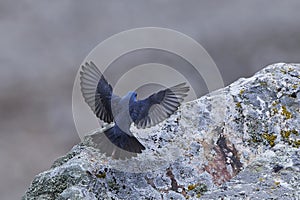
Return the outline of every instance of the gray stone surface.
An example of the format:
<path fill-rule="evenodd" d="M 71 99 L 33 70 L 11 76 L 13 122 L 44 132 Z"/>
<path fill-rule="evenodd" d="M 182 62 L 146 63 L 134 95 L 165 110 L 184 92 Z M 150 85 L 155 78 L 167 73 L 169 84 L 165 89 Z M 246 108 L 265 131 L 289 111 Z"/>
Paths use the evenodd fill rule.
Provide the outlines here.
<path fill-rule="evenodd" d="M 268 63 L 280 61 L 298 62 L 300 53 L 300 28 L 299 24 L 300 14 L 299 10 L 300 0 L 279 1 L 269 0 L 234 1 L 230 4 L 226 1 L 172 0 L 131 0 L 130 5 L 127 1 L 117 0 L 105 0 L 83 1 L 66 0 L 62 1 L 32 0 L 0 0 L 0 7 L 0 63 L 0 125 L 1 129 L 0 140 L 0 177 L 0 200 L 12 200 L 19 199 L 24 193 L 35 175 L 49 168 L 54 159 L 64 154 L 80 141 L 74 125 L 71 98 L 74 78 L 81 63 L 90 51 L 98 44 L 109 37 L 122 31 L 139 27 L 152 26 L 169 28 L 185 34 L 199 42 L 208 52 L 218 66 L 226 85 L 243 76 L 248 77 Z M 132 59 L 126 61 L 122 56 L 119 63 L 113 67 L 135 66 L 136 61 L 147 59 L 148 61 L 165 64 L 161 59 L 166 60 L 168 66 L 172 66 L 180 58 L 176 56 L 168 56 L 158 51 L 149 54 L 139 50 L 137 54 L 133 53 Z M 203 94 L 207 91 L 205 87 L 199 87 Z M 14 173 L 6 173 L 8 169 Z"/>
<path fill-rule="evenodd" d="M 113 160 L 99 153 L 92 139 L 103 130 L 98 130 L 87 136 L 83 142 L 77 145 L 66 155 L 56 160 L 51 169 L 36 176 L 23 199 L 198 199 L 300 199 L 300 192 L 300 115 L 300 65 L 279 63 L 267 67 L 250 78 L 240 79 L 227 87 L 214 92 L 194 101 L 186 103 L 168 120 L 152 128 L 144 130 L 138 130 L 132 127 L 132 131 L 147 148 L 143 153 L 129 160 Z"/>

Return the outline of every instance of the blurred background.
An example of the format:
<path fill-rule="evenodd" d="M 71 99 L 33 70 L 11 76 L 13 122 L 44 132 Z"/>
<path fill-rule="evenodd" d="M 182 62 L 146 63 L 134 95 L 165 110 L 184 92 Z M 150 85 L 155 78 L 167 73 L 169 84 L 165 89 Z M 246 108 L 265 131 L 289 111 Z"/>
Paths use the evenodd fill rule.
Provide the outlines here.
<path fill-rule="evenodd" d="M 188 35 L 198 41 L 209 53 L 219 68 L 226 86 L 240 77 L 248 77 L 270 63 L 279 62 L 299 62 L 300 48 L 300 2 L 296 0 L 282 1 L 277 0 L 227 1 L 208 0 L 204 1 L 194 0 L 156 0 L 108 1 L 100 0 L 80 1 L 68 0 L 60 1 L 38 0 L 0 0 L 0 90 L 0 196 L 1 200 L 20 199 L 36 174 L 48 169 L 56 158 L 65 154 L 80 140 L 76 132 L 72 115 L 72 89 L 75 76 L 81 63 L 90 51 L 99 43 L 112 35 L 128 29 L 149 26 L 163 27 L 173 29 Z"/>

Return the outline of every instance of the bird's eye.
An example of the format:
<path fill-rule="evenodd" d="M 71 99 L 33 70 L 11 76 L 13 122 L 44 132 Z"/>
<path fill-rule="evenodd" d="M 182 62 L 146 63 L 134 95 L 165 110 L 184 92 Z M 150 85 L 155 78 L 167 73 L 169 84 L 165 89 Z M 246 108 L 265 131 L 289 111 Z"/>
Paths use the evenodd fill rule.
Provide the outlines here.
<path fill-rule="evenodd" d="M 135 93 L 135 97 L 137 97 L 137 93 Z"/>

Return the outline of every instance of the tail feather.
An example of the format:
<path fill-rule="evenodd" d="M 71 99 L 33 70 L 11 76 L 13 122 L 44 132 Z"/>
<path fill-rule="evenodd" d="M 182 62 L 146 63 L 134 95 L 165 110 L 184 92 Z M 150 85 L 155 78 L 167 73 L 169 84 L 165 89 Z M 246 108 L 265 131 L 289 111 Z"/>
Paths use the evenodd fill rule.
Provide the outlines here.
<path fill-rule="evenodd" d="M 133 136 L 131 136 L 124 132 L 117 126 L 115 124 L 115 126 L 111 128 L 104 132 L 104 133 L 109 140 L 114 144 L 120 148 L 126 151 L 134 153 L 140 153 L 146 148 Z"/>
<path fill-rule="evenodd" d="M 101 152 L 106 153 L 107 156 L 110 156 L 117 159 L 123 159 L 132 157 L 137 155 L 137 154 L 142 152 L 145 148 L 134 136 L 131 136 L 124 132 L 117 126 L 115 124 L 115 126 L 108 129 L 103 132 L 105 133 L 97 134 L 92 136 L 93 141 L 96 145 L 96 146 Z"/>

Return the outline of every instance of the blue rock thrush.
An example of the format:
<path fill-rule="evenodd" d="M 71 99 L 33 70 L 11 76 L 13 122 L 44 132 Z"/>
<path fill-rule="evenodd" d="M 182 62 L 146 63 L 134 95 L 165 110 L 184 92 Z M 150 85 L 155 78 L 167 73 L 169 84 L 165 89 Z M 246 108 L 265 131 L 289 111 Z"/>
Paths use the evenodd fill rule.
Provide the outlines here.
<path fill-rule="evenodd" d="M 130 92 L 121 98 L 113 93 L 113 88 L 107 81 L 103 75 L 94 63 L 90 62 L 82 66 L 82 70 L 80 72 L 80 82 L 82 94 L 86 103 L 87 103 L 97 117 L 107 123 L 115 123 L 113 127 L 109 128 L 99 135 L 94 135 L 92 138 L 97 145 L 98 148 L 108 156 L 115 158 L 126 158 L 134 156 L 142 152 L 145 148 L 130 131 L 131 124 L 134 123 L 137 128 L 147 128 L 155 125 L 166 119 L 176 111 L 184 99 L 187 95 L 189 88 L 185 82 L 177 85 L 160 91 L 151 95 L 147 98 L 142 100 L 137 100 L 137 92 Z"/>

